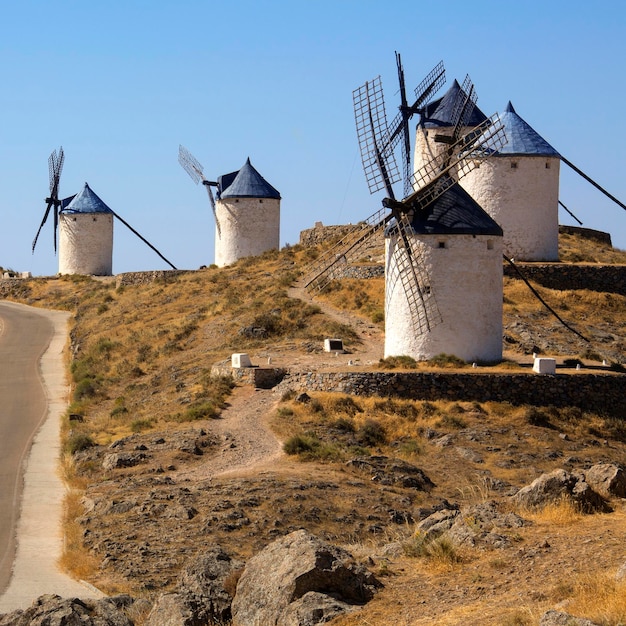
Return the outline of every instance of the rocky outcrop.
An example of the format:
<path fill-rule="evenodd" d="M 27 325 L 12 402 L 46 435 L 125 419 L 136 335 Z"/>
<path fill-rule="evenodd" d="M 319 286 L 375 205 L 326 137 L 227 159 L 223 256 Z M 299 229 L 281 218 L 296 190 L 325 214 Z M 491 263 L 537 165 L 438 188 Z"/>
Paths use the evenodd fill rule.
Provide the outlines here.
<path fill-rule="evenodd" d="M 490 548 L 500 548 L 508 546 L 511 542 L 510 531 L 524 526 L 527 522 L 517 515 L 509 512 L 501 513 L 498 506 L 494 501 L 488 501 L 466 508 L 461 511 L 455 508 L 446 508 L 433 513 L 417 524 L 417 538 L 427 542 L 444 536 L 458 546 Z"/>
<path fill-rule="evenodd" d="M 287 626 L 322 623 L 337 615 L 367 602 L 382 585 L 369 571 L 357 564 L 347 552 L 324 542 L 303 530 L 292 533 L 272 543 L 248 562 L 237 585 L 237 590 L 232 606 L 233 624 L 237 626 L 251 626 L 261 624 L 269 626 Z"/>
<path fill-rule="evenodd" d="M 578 505 L 584 513 L 589 513 L 610 510 L 604 498 L 590 487 L 585 478 L 583 472 L 571 473 L 560 468 L 549 473 L 541 475 L 529 485 L 519 490 L 513 497 L 513 501 L 519 506 L 529 508 L 540 508 L 552 503 L 557 503 L 564 498 L 569 499 Z"/>
<path fill-rule="evenodd" d="M 180 574 L 175 592 L 164 594 L 158 597 L 147 619 L 146 626 L 201 626 L 212 623 L 225 623 L 231 619 L 231 605 L 235 584 L 229 585 L 229 581 L 234 581 L 236 573 L 244 566 L 242 562 L 234 558 L 220 547 L 213 547 L 196 558 Z"/>
<path fill-rule="evenodd" d="M 0 626 L 129 626 L 133 626 L 133 622 L 128 618 L 125 612 L 135 603 L 130 597 L 125 595 L 94 601 L 75 599 L 64 599 L 57 595 L 50 594 L 39 597 L 27 610 L 18 610 L 0 617 Z"/>
<path fill-rule="evenodd" d="M 369 456 L 365 457 L 358 457 L 347 462 L 347 466 L 356 469 L 360 472 L 367 474 L 371 481 L 379 483 L 383 485 L 394 485 L 429 492 L 435 485 L 427 475 L 422 470 L 411 464 L 403 460 L 384 456 Z"/>
<path fill-rule="evenodd" d="M 563 612 L 551 610 L 545 613 L 541 618 L 539 626 L 597 626 L 599 625 L 584 618 L 578 618 Z"/>
<path fill-rule="evenodd" d="M 622 498 L 626 497 L 626 473 L 622 467 L 618 465 L 610 463 L 599 463 L 585 471 L 585 475 L 586 481 L 590 484 L 593 489 L 606 498 L 614 497 L 618 497 Z"/>

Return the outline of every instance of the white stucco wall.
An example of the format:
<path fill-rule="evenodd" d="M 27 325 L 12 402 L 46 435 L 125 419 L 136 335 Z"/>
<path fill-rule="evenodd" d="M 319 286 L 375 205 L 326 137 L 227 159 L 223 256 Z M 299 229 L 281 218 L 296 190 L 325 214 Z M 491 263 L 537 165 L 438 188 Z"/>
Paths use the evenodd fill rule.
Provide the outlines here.
<path fill-rule="evenodd" d="M 453 129 L 449 127 L 433 128 L 424 128 L 417 126 L 416 137 L 414 152 L 414 172 L 419 173 L 422 167 L 427 164 L 432 164 L 437 158 L 437 163 L 441 163 L 443 159 L 438 158 L 449 148 L 449 144 L 442 142 L 435 142 L 434 135 L 444 135 L 449 137 L 452 133 Z M 437 174 L 439 170 L 436 166 L 432 171 L 433 175 Z M 453 169 L 450 173 L 452 177 L 456 179 L 456 173 Z M 423 182 L 425 183 L 432 178 L 430 176 Z"/>
<path fill-rule="evenodd" d="M 519 261 L 558 261 L 558 203 L 560 159 L 555 157 L 535 156 L 498 156 L 488 159 L 461 179 L 460 184 L 501 227 L 504 232 L 504 253 Z"/>
<path fill-rule="evenodd" d="M 414 246 L 422 255 L 423 263 L 442 321 L 423 334 L 414 334 L 405 293 L 400 281 L 386 280 L 386 296 L 385 357 L 406 355 L 418 360 L 426 360 L 442 353 L 451 354 L 467 361 L 499 361 L 502 357 L 502 315 L 503 281 L 502 238 L 494 236 L 450 235 L 414 235 Z M 393 252 L 396 239 L 386 238 L 386 273 L 389 277 L 394 271 Z"/>
<path fill-rule="evenodd" d="M 113 231 L 113 215 L 108 213 L 87 213 L 65 214 L 61 213 L 59 223 L 59 274 L 75 274 L 105 276 L 112 275 Z"/>
<path fill-rule="evenodd" d="M 244 257 L 259 255 L 268 250 L 280 248 L 280 200 L 271 198 L 227 198 L 216 201 L 216 217 L 220 226 L 220 233 L 216 227 L 215 242 L 215 264 L 219 267 L 227 266 Z"/>

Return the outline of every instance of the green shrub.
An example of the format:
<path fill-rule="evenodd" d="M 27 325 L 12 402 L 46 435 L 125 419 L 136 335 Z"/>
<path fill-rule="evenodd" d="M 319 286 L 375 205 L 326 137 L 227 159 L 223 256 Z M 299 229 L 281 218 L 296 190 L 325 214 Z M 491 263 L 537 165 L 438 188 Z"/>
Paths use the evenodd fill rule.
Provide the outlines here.
<path fill-rule="evenodd" d="M 74 390 L 74 400 L 78 401 L 90 398 L 93 398 L 99 394 L 99 385 L 94 378 L 83 378 L 82 380 L 78 381 Z"/>
<path fill-rule="evenodd" d="M 184 422 L 206 419 L 214 419 L 218 417 L 220 411 L 218 406 L 213 401 L 209 400 L 204 402 L 192 405 L 182 414 L 180 421 L 186 421 Z"/>
<path fill-rule="evenodd" d="M 68 453 L 72 455 L 95 445 L 95 444 L 91 437 L 84 433 L 78 432 L 76 433 L 72 433 L 67 439 L 64 446 L 64 450 Z"/>
<path fill-rule="evenodd" d="M 465 361 L 454 355 L 444 354 L 446 353 L 441 353 L 428 360 L 429 365 L 442 368 L 451 367 L 457 368 L 464 367 L 468 364 Z"/>
<path fill-rule="evenodd" d="M 385 358 L 380 360 L 378 366 L 382 369 L 413 369 L 417 368 L 417 362 L 412 357 L 403 355 L 404 356 L 393 356 Z"/>
<path fill-rule="evenodd" d="M 359 413 L 363 412 L 363 410 L 359 404 L 355 402 L 353 398 L 349 396 L 343 396 L 332 401 L 331 410 L 338 413 L 345 413 L 351 416 L 353 416 Z"/>
<path fill-rule="evenodd" d="M 354 422 L 350 419 L 344 417 L 340 417 L 332 423 L 333 427 L 341 432 L 348 433 L 355 432 Z"/>
<path fill-rule="evenodd" d="M 136 419 L 131 422 L 130 427 L 131 431 L 135 433 L 144 431 L 152 428 L 154 421 L 151 419 Z"/>
<path fill-rule="evenodd" d="M 374 446 L 386 442 L 386 433 L 384 427 L 378 421 L 371 419 L 367 419 L 360 427 L 357 432 L 357 436 L 360 443 L 369 446 Z"/>
<path fill-rule="evenodd" d="M 321 444 L 320 440 L 314 437 L 305 435 L 294 435 L 285 441 L 283 448 L 284 452 L 289 455 L 295 455 L 314 451 Z"/>

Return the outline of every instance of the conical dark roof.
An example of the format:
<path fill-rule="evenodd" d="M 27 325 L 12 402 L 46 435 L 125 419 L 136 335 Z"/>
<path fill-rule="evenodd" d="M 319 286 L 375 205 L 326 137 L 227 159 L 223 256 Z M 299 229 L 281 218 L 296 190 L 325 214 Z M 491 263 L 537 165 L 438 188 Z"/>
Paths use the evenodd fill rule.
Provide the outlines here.
<path fill-rule="evenodd" d="M 509 101 L 505 110 L 500 116 L 501 122 L 503 123 L 507 141 L 505 145 L 498 151 L 498 154 L 505 155 L 536 155 L 560 157 L 559 153 L 546 141 L 526 122 L 516 113 L 511 102 Z"/>
<path fill-rule="evenodd" d="M 79 193 L 75 195 L 67 205 L 62 207 L 62 212 L 67 213 L 112 213 L 112 211 L 91 189 L 86 182 L 84 187 Z"/>
<path fill-rule="evenodd" d="M 416 215 L 411 224 L 415 233 L 420 234 L 462 234 L 502 236 L 503 232 L 501 228 L 479 205 L 457 182 L 430 204 L 423 214 Z M 442 180 L 435 184 L 448 184 L 449 180 Z"/>
<path fill-rule="evenodd" d="M 220 177 L 221 198 L 235 197 L 240 198 L 250 197 L 255 198 L 273 198 L 280 199 L 280 193 L 265 180 L 251 164 L 249 157 L 243 167 L 237 172 Z"/>
<path fill-rule="evenodd" d="M 451 127 L 456 103 L 460 97 L 467 97 L 462 88 L 455 79 L 453 83 L 447 92 L 440 98 L 428 104 L 425 108 L 421 118 L 421 122 L 424 127 Z M 467 126 L 473 127 L 478 125 L 487 119 L 484 113 L 475 105 L 472 114 L 467 122 Z"/>

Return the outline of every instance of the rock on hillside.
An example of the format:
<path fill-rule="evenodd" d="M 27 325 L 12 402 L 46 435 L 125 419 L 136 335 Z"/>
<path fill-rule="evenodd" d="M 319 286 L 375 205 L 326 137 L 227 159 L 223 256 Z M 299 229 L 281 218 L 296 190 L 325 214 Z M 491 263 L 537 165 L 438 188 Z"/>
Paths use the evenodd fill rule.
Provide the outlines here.
<path fill-rule="evenodd" d="M 324 542 L 303 530 L 289 534 L 269 545 L 248 562 L 239 581 L 232 607 L 233 623 L 238 626 L 251 626 L 261 624 L 269 626 L 291 626 L 322 623 L 333 617 L 353 609 L 367 602 L 382 585 L 368 570 L 357 564 L 347 552 Z"/>

